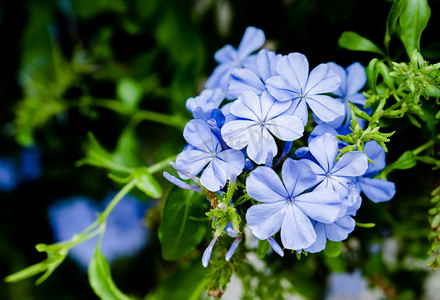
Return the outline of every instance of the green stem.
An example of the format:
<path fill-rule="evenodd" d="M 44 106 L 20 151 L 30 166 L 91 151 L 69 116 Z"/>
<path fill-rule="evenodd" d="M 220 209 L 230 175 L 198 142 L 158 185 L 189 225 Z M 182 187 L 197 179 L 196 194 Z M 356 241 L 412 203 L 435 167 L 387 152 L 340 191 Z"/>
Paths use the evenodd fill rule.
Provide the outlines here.
<path fill-rule="evenodd" d="M 434 145 L 434 142 L 435 141 L 431 140 L 426 143 L 413 150 L 412 152 L 414 155 L 418 155 L 419 154 L 428 148 Z"/>
<path fill-rule="evenodd" d="M 170 161 L 174 161 L 177 156 L 178 155 L 174 155 L 172 156 L 167 158 L 161 161 L 156 163 L 153 165 L 148 167 L 148 172 L 151 174 L 155 173 L 167 167 L 168 166 Z"/>
<path fill-rule="evenodd" d="M 108 205 L 104 211 L 101 215 L 98 223 L 102 223 L 108 216 L 123 197 L 129 193 L 132 188 L 136 185 L 136 181 L 137 180 L 133 179 L 124 186 L 115 196 Z"/>
<path fill-rule="evenodd" d="M 137 123 L 141 121 L 150 121 L 174 127 L 180 130 L 183 130 L 188 120 L 185 119 L 179 116 L 173 116 L 146 110 L 139 110 L 133 117 L 133 123 Z"/>

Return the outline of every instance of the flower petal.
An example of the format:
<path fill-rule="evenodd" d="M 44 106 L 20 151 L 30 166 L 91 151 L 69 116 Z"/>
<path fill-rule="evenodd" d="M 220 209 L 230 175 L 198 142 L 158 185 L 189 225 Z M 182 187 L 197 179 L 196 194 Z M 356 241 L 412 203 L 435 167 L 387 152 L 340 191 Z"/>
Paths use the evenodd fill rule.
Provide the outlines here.
<path fill-rule="evenodd" d="M 221 130 L 222 137 L 228 146 L 234 149 L 239 150 L 244 148 L 249 144 L 254 142 L 257 138 L 260 133 L 259 127 L 255 121 L 249 120 L 232 120 L 224 125 Z"/>
<path fill-rule="evenodd" d="M 281 101 L 288 101 L 299 97 L 299 91 L 293 89 L 286 81 L 283 77 L 279 76 L 273 76 L 275 77 L 270 77 L 266 82 L 266 87 L 268 91 L 276 100 Z"/>
<path fill-rule="evenodd" d="M 260 101 L 261 109 L 261 118 L 265 123 L 270 120 L 284 113 L 290 108 L 290 104 L 287 100 L 287 102 L 282 102 L 278 101 L 273 97 L 266 91 L 264 91 L 261 96 L 261 103 Z"/>
<path fill-rule="evenodd" d="M 265 85 L 261 80 L 255 73 L 248 69 L 242 68 L 235 68 L 231 73 L 229 81 L 228 89 L 228 93 L 232 98 L 236 99 L 245 91 L 251 91 L 259 95 L 265 90 Z"/>
<path fill-rule="evenodd" d="M 197 176 L 203 168 L 209 163 L 210 163 L 213 158 L 212 154 L 198 150 L 185 150 L 179 154 L 176 158 L 176 163 L 180 166 L 184 167 L 186 172 L 190 173 L 192 175 Z M 178 171 L 180 177 L 183 179 L 189 179 L 189 177 L 185 175 Z"/>
<path fill-rule="evenodd" d="M 359 62 L 355 62 L 346 68 L 347 76 L 347 86 L 346 95 L 351 95 L 357 93 L 363 88 L 366 83 L 367 79 L 365 68 Z"/>
<path fill-rule="evenodd" d="M 338 161 L 331 170 L 331 174 L 337 176 L 354 177 L 363 175 L 367 169 L 368 165 L 368 161 L 366 155 L 361 151 L 354 151 L 343 154 Z"/>
<path fill-rule="evenodd" d="M 327 64 L 320 64 L 311 71 L 305 89 L 305 94 L 309 95 L 313 95 L 325 93 L 329 93 L 338 89 L 340 85 L 341 81 L 340 76 L 331 70 Z"/>
<path fill-rule="evenodd" d="M 327 239 L 325 233 L 325 227 L 326 225 L 320 222 L 315 222 L 314 229 L 317 236 L 316 240 L 311 246 L 304 250 L 311 253 L 316 253 L 321 251 L 325 249 Z"/>
<path fill-rule="evenodd" d="M 274 51 L 269 51 L 266 49 L 261 49 L 257 55 L 257 59 L 256 62 L 260 77 L 264 82 L 269 78 L 277 75 L 276 68 L 276 66 L 279 60 L 282 56 L 280 55 L 276 55 Z"/>
<path fill-rule="evenodd" d="M 314 139 L 309 143 L 309 147 L 310 151 L 315 158 L 319 163 L 325 172 L 329 172 L 332 168 L 335 160 L 338 154 L 338 142 L 336 138 L 330 134 L 326 133 L 319 136 Z"/>
<path fill-rule="evenodd" d="M 386 164 L 385 159 L 386 161 L 386 155 L 384 149 L 375 141 L 370 141 L 366 143 L 364 147 L 365 153 L 368 157 L 369 158 L 374 161 L 374 164 L 373 164 L 369 162 L 368 164 L 368 168 L 365 175 L 369 174 L 373 174 L 377 172 L 382 170 L 385 166 Z"/>
<path fill-rule="evenodd" d="M 212 132 L 208 125 L 203 120 L 197 119 L 193 119 L 187 123 L 184 129 L 183 135 L 188 144 L 201 151 L 212 153 L 213 152 L 217 153 L 221 151 L 222 148 L 220 142 L 216 136 Z"/>
<path fill-rule="evenodd" d="M 266 167 L 261 166 L 253 170 L 250 174 L 246 180 L 246 190 L 249 196 L 261 202 L 271 202 L 282 201 L 288 198 L 289 196 L 281 180 L 278 176 L 273 169 Z"/>
<path fill-rule="evenodd" d="M 299 93 L 304 94 L 306 85 L 308 78 L 309 66 L 308 61 L 305 55 L 298 53 L 292 53 L 286 56 L 285 56 L 280 59 L 277 65 L 277 71 L 281 77 L 283 77 L 293 90 Z"/>
<path fill-rule="evenodd" d="M 200 182 L 204 187 L 213 192 L 217 191 L 224 187 L 228 178 L 227 174 L 220 164 L 218 159 L 213 159 L 208 165 L 203 172 L 200 178 Z"/>
<path fill-rule="evenodd" d="M 305 98 L 307 103 L 313 112 L 321 121 L 325 122 L 329 122 L 334 120 L 339 117 L 343 116 L 345 113 L 345 108 L 344 104 L 333 98 L 329 96 L 323 95 L 310 95 Z"/>
<path fill-rule="evenodd" d="M 286 204 L 285 201 L 281 201 L 277 202 L 271 203 L 266 203 L 255 205 L 249 208 L 246 214 L 246 219 L 247 225 L 251 228 L 252 232 L 257 238 L 262 239 L 266 239 L 278 232 L 281 227 L 285 214 L 285 210 L 284 208 Z"/>
<path fill-rule="evenodd" d="M 214 55 L 214 59 L 221 64 L 226 64 L 224 63 L 232 62 L 237 59 L 237 52 L 232 45 L 225 45 L 225 46 L 218 50 L 216 52 Z"/>
<path fill-rule="evenodd" d="M 309 218 L 298 208 L 292 204 L 286 205 L 285 214 L 281 227 L 281 240 L 284 247 L 288 249 L 295 250 L 300 250 L 308 247 L 314 243 L 316 239 L 316 234 L 314 230 L 313 226 Z"/>
<path fill-rule="evenodd" d="M 345 216 L 336 220 L 334 223 L 325 225 L 325 231 L 326 235 L 329 240 L 337 242 L 345 240 L 352 231 L 354 230 L 355 226 L 355 220 L 350 216 Z"/>
<path fill-rule="evenodd" d="M 298 195 L 307 189 L 313 186 L 316 180 L 316 176 L 308 165 L 302 161 L 297 161 L 290 159 L 286 159 L 282 167 L 282 178 L 287 191 L 288 191 L 290 197 L 294 197 Z"/>
<path fill-rule="evenodd" d="M 267 129 L 263 127 L 258 128 L 256 125 L 254 132 L 256 134 L 251 136 L 251 141 L 248 145 L 246 149 L 248 155 L 250 159 L 251 159 L 258 164 L 265 164 L 266 160 L 269 153 L 272 152 L 273 157 L 277 155 L 278 149 L 275 140 Z"/>
<path fill-rule="evenodd" d="M 265 127 L 274 135 L 279 139 L 285 141 L 292 141 L 298 139 L 303 135 L 304 129 L 303 123 L 301 119 L 295 116 L 282 115 L 272 119 L 266 123 L 265 122 Z"/>
<path fill-rule="evenodd" d="M 339 194 L 334 191 L 327 189 L 319 189 L 311 192 L 296 196 L 293 202 L 299 209 L 312 219 L 326 224 L 333 223 L 338 215 L 340 210 L 341 202 Z"/>
<path fill-rule="evenodd" d="M 370 178 L 360 178 L 358 183 L 363 193 L 372 201 L 376 203 L 381 202 L 388 201 L 393 198 L 396 192 L 395 184 L 392 182 L 380 179 Z"/>
<path fill-rule="evenodd" d="M 260 29 L 250 26 L 246 28 L 246 30 L 240 43 L 237 52 L 239 57 L 241 61 L 243 60 L 250 54 L 254 51 L 260 48 L 264 44 L 266 39 L 265 36 L 264 32 Z"/>
<path fill-rule="evenodd" d="M 263 119 L 262 118 L 260 98 L 255 92 L 247 91 L 242 93 L 238 99 L 232 104 L 230 108 L 230 112 L 236 116 L 245 119 L 252 120 L 258 122 Z"/>
<path fill-rule="evenodd" d="M 224 170 L 225 170 L 228 179 L 230 179 L 232 175 L 237 176 L 243 171 L 245 161 L 243 153 L 240 151 L 232 149 L 228 149 L 221 152 L 220 152 L 216 159 L 220 167 Z"/>

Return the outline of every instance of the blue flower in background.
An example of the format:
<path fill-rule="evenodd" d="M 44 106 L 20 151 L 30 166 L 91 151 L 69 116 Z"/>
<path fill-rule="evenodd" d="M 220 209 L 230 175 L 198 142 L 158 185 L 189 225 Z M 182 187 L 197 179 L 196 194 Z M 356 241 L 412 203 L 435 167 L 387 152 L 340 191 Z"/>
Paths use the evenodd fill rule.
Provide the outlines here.
<path fill-rule="evenodd" d="M 213 109 L 219 108 L 220 105 L 225 98 L 225 94 L 219 87 L 214 89 L 206 89 L 201 92 L 197 97 L 189 98 L 186 102 L 186 107 L 192 114 L 196 108 L 199 107 L 205 112 L 207 112 Z"/>
<path fill-rule="evenodd" d="M 301 161 L 295 161 L 288 158 L 284 163 L 282 169 L 282 182 L 273 169 L 261 166 L 252 171 L 246 181 L 246 189 L 249 196 L 263 203 L 249 207 L 246 216 L 246 220 L 254 235 L 260 239 L 266 239 L 274 235 L 281 229 L 281 240 L 284 247 L 293 250 L 300 250 L 308 247 L 316 241 L 316 234 L 312 224 L 312 220 L 328 223 L 333 223 L 339 214 L 341 203 L 339 195 L 334 191 L 327 189 L 316 190 L 308 193 L 303 193 L 314 185 L 316 181 L 316 176 L 308 166 Z"/>
<path fill-rule="evenodd" d="M 228 89 L 228 93 L 232 98 L 236 99 L 245 91 L 251 91 L 260 96 L 266 88 L 266 81 L 271 77 L 278 75 L 276 71 L 276 67 L 279 60 L 282 56 L 281 54 L 276 55 L 275 52 L 269 51 L 267 49 L 263 49 L 257 54 L 256 63 L 256 72 L 251 69 L 245 68 L 236 68 L 232 71 L 229 82 Z"/>
<path fill-rule="evenodd" d="M 309 65 L 307 59 L 303 54 L 297 53 L 292 53 L 287 56 L 281 58 L 277 65 L 277 71 L 280 75 L 272 77 L 267 80 L 267 89 L 272 96 L 279 101 L 287 101 L 292 102 L 292 109 L 296 115 L 302 119 L 305 125 L 308 121 L 308 115 L 307 106 L 309 106 L 315 115 L 324 122 L 332 121 L 345 114 L 344 105 L 330 96 L 324 95 L 326 93 L 330 93 L 338 89 L 341 80 L 339 76 L 330 69 L 328 65 L 324 64 L 320 64 L 309 73 Z"/>
<path fill-rule="evenodd" d="M 356 270 L 355 272 L 351 273 L 334 273 L 329 276 L 329 285 L 327 293 L 325 300 L 341 300 L 382 299 L 382 297 L 370 297 L 366 298 L 366 294 L 368 289 L 368 283 L 362 276 L 360 271 Z"/>
<path fill-rule="evenodd" d="M 396 192 L 396 188 L 394 183 L 386 180 L 375 178 L 371 178 L 378 174 L 386 165 L 385 160 L 386 155 L 384 149 L 375 141 L 370 141 L 365 144 L 364 148 L 365 152 L 370 159 L 374 161 L 374 164 L 368 162 L 368 168 L 364 175 L 356 178 L 356 182 L 362 192 L 371 200 L 376 203 L 381 202 L 388 201 L 393 198 Z"/>
<path fill-rule="evenodd" d="M 108 217 L 106 229 L 101 244 L 101 248 L 102 252 L 110 262 L 122 257 L 129 257 L 137 254 L 147 244 L 149 237 L 149 231 L 144 224 L 144 216 L 148 205 L 140 202 L 136 197 L 129 195 L 124 197 Z M 49 207 L 48 213 L 55 240 L 60 241 L 68 240 L 85 229 L 96 220 L 98 212 L 104 211 L 105 205 L 113 198 L 114 194 L 110 194 L 103 202 L 102 206 L 95 203 L 87 197 L 81 196 L 72 197 L 53 204 Z M 70 257 L 82 267 L 86 269 L 95 251 L 98 236 L 72 248 L 69 253 Z"/>
<path fill-rule="evenodd" d="M 41 162 L 41 155 L 39 149 L 36 147 L 29 147 L 23 149 L 20 153 L 20 163 L 19 172 L 21 181 L 34 181 L 40 178 L 42 173 Z"/>
<path fill-rule="evenodd" d="M 244 166 L 244 155 L 239 151 L 232 149 L 223 150 L 221 142 L 204 121 L 195 119 L 188 122 L 185 127 L 183 135 L 189 146 L 177 156 L 176 163 L 180 166 L 185 167 L 187 172 L 196 176 L 205 168 L 200 178 L 200 183 L 210 191 L 218 191 L 225 185 L 227 180 L 242 173 Z M 188 177 L 179 172 L 179 176 L 184 179 L 188 179 Z"/>
<path fill-rule="evenodd" d="M 343 126 L 348 126 L 351 119 L 351 109 L 348 104 L 350 102 L 357 105 L 361 108 L 366 104 L 365 96 L 360 91 L 366 83 L 367 79 L 365 68 L 360 63 L 356 62 L 352 64 L 345 69 L 338 65 L 332 62 L 327 64 L 330 68 L 333 71 L 339 75 L 341 79 L 340 87 L 332 93 L 338 97 L 337 100 L 344 104 L 344 115 L 326 124 L 334 128 L 337 128 Z"/>
<path fill-rule="evenodd" d="M 326 133 L 311 140 L 309 144 L 309 149 L 316 161 L 316 162 L 306 159 L 302 160 L 311 168 L 313 173 L 317 175 L 316 189 L 329 188 L 339 193 L 344 203 L 351 207 L 354 203 L 347 202 L 355 197 L 348 197 L 349 193 L 349 189 L 348 184 L 353 181 L 356 177 L 364 174 L 368 166 L 368 161 L 366 155 L 361 151 L 357 151 L 349 152 L 341 156 L 337 163 L 335 160 L 338 155 L 338 140 L 332 134 Z"/>
<path fill-rule="evenodd" d="M 281 140 L 288 141 L 292 141 L 301 137 L 304 131 L 304 127 L 300 119 L 295 116 L 285 114 L 291 104 L 277 101 L 265 91 L 259 98 L 254 92 L 244 92 L 231 106 L 229 111 L 239 119 L 228 122 L 224 125 L 221 131 L 223 138 L 229 147 L 239 150 L 245 148 L 250 159 L 259 164 L 265 163 L 269 153 L 272 153 L 272 159 L 278 152 L 278 148 L 272 134 Z"/>
<path fill-rule="evenodd" d="M 9 192 L 15 189 L 19 182 L 19 175 L 17 174 L 17 170 L 15 161 L 11 158 L 7 157 L 1 157 L 0 160 L 0 190 L 7 192 Z"/>
<path fill-rule="evenodd" d="M 214 70 L 212 74 L 208 79 L 206 83 L 206 88 L 210 89 L 219 88 L 226 92 L 228 87 L 229 76 L 234 68 L 241 67 L 245 67 L 254 68 L 256 58 L 254 56 L 250 56 L 251 53 L 259 49 L 265 42 L 265 35 L 262 30 L 254 27 L 248 27 L 245 32 L 237 50 L 230 45 L 226 45 L 215 53 L 215 59 L 219 64 Z"/>

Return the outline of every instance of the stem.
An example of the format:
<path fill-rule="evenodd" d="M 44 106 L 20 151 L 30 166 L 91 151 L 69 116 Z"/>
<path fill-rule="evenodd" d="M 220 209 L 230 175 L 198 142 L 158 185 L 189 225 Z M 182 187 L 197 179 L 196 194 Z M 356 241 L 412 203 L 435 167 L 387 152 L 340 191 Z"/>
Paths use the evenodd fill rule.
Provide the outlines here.
<path fill-rule="evenodd" d="M 100 217 L 99 223 L 102 223 L 102 220 L 105 220 L 122 198 L 129 193 L 132 188 L 136 185 L 136 180 L 132 180 L 126 184 L 115 196 L 108 205 Z"/>
<path fill-rule="evenodd" d="M 414 155 L 418 155 L 419 154 L 425 150 L 433 145 L 434 145 L 434 141 L 432 140 L 431 140 L 426 143 L 413 150 L 412 152 Z"/>
<path fill-rule="evenodd" d="M 188 121 L 179 116 L 172 116 L 164 114 L 151 111 L 143 110 L 139 110 L 133 117 L 134 122 L 139 122 L 143 120 L 150 121 L 151 121 L 174 127 L 182 131 Z"/>
<path fill-rule="evenodd" d="M 178 155 L 174 155 L 172 156 L 167 158 L 161 161 L 156 163 L 153 165 L 148 167 L 148 172 L 151 174 L 155 173 L 167 167 L 168 166 L 170 161 L 174 161 L 177 156 Z"/>

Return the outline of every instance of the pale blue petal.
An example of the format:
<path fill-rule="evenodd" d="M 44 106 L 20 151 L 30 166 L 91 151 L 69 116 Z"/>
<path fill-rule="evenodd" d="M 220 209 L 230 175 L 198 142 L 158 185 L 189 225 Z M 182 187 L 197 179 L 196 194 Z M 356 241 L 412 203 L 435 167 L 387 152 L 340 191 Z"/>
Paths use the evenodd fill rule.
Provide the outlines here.
<path fill-rule="evenodd" d="M 327 189 L 319 189 L 311 192 L 296 196 L 293 202 L 293 205 L 297 206 L 301 211 L 314 220 L 327 224 L 332 223 L 336 220 L 340 210 L 341 202 L 339 194 L 334 191 Z"/>
<path fill-rule="evenodd" d="M 200 178 L 200 182 L 204 187 L 213 192 L 217 191 L 224 187 L 228 178 L 227 174 L 220 164 L 218 159 L 213 159 L 208 165 L 203 172 Z"/>
<path fill-rule="evenodd" d="M 328 133 L 336 137 L 338 135 L 337 131 L 333 128 L 325 124 L 319 124 L 321 125 L 317 125 L 310 134 L 308 139 L 308 143 L 310 143 L 311 140 L 316 137 L 322 135 L 326 133 Z"/>
<path fill-rule="evenodd" d="M 374 164 L 373 164 L 369 162 L 368 164 L 368 168 L 366 172 L 365 176 L 368 176 L 368 174 L 373 174 L 378 172 L 385 168 L 386 162 L 385 163 L 386 158 L 386 154 L 383 148 L 375 141 L 368 141 L 365 145 L 364 147 L 365 153 L 373 162 L 374 160 Z"/>
<path fill-rule="evenodd" d="M 357 93 L 355 94 L 351 94 L 346 96 L 346 100 L 348 100 L 348 101 L 361 106 L 361 109 L 366 103 L 366 97 L 361 93 Z"/>
<path fill-rule="evenodd" d="M 338 154 L 338 142 L 336 138 L 330 134 L 326 133 L 317 137 L 310 142 L 309 148 L 312 154 L 319 163 L 325 172 L 329 172 L 332 168 L 335 160 Z"/>
<path fill-rule="evenodd" d="M 258 130 L 256 129 L 253 131 L 254 135 L 251 136 L 251 141 L 246 149 L 247 154 L 255 163 L 260 164 L 264 164 L 270 151 L 275 157 L 278 153 L 277 145 L 273 137 L 267 129 L 261 126 Z M 257 126 L 254 127 L 257 128 Z"/>
<path fill-rule="evenodd" d="M 258 54 L 256 62 L 260 77 L 264 82 L 271 77 L 278 75 L 276 71 L 276 67 L 279 60 L 282 56 L 283 55 L 276 55 L 274 51 L 269 51 L 266 49 L 261 49 Z"/>
<path fill-rule="evenodd" d="M 223 139 L 229 147 L 237 150 L 241 150 L 249 144 L 253 143 L 257 139 L 260 134 L 260 130 L 259 125 L 255 121 L 249 120 L 234 120 L 227 123 L 222 127 L 221 132 Z"/>
<path fill-rule="evenodd" d="M 220 108 L 225 118 L 225 122 L 223 123 L 227 123 L 233 120 L 237 120 L 238 118 L 230 112 L 230 108 L 234 102 L 230 102 L 225 104 Z"/>
<path fill-rule="evenodd" d="M 354 230 L 355 226 L 355 220 L 350 216 L 345 216 L 336 220 L 334 223 L 325 225 L 325 233 L 327 237 L 329 240 L 337 242 L 345 240 L 352 231 Z"/>
<path fill-rule="evenodd" d="M 225 46 L 218 50 L 216 52 L 214 55 L 214 59 L 221 64 L 224 64 L 229 62 L 233 62 L 238 59 L 236 48 L 235 50 L 234 47 L 230 45 L 225 45 Z"/>
<path fill-rule="evenodd" d="M 202 191 L 201 189 L 194 186 L 190 185 L 183 181 L 182 181 L 174 176 L 173 176 L 167 172 L 163 172 L 163 176 L 169 181 L 179 187 L 183 189 L 192 190 L 201 193 Z"/>
<path fill-rule="evenodd" d="M 238 238 L 236 238 L 228 251 L 225 257 L 225 260 L 228 261 L 229 261 L 231 257 L 232 257 L 236 250 L 239 244 L 241 239 L 240 238 L 239 236 Z"/>
<path fill-rule="evenodd" d="M 299 208 L 292 204 L 286 205 L 285 214 L 281 227 L 281 240 L 284 247 L 288 249 L 295 250 L 300 250 L 308 247 L 313 244 L 316 240 L 316 234 L 314 230 L 313 226 L 310 220 Z"/>
<path fill-rule="evenodd" d="M 325 249 L 327 238 L 326 240 L 325 230 L 325 226 L 324 224 L 319 222 L 315 222 L 314 228 L 317 236 L 316 241 L 309 247 L 304 250 L 307 252 L 312 253 L 316 253 L 321 251 Z"/>
<path fill-rule="evenodd" d="M 230 73 L 235 66 L 233 62 L 229 63 L 227 63 L 221 64 L 216 67 L 213 72 L 206 81 L 205 86 L 208 89 L 212 89 L 219 88 L 224 91 L 226 91 Z"/>
<path fill-rule="evenodd" d="M 337 74 L 341 79 L 341 81 L 340 85 L 338 89 L 332 92 L 332 93 L 341 98 L 342 98 L 347 94 L 346 89 L 347 91 L 346 78 L 346 72 L 343 67 L 340 66 L 335 63 L 331 62 L 327 63 L 327 64 L 331 70 Z"/>
<path fill-rule="evenodd" d="M 234 175 L 235 177 L 241 174 L 242 170 L 243 170 L 245 161 L 243 153 L 240 151 L 232 149 L 228 149 L 221 152 L 219 154 L 216 159 L 223 170 L 225 170 L 228 179 L 230 179 Z"/>
<path fill-rule="evenodd" d="M 326 95 L 310 95 L 305 98 L 305 100 L 313 112 L 318 118 L 324 122 L 328 122 L 332 121 L 341 116 L 344 116 L 346 110 L 344 104 L 339 101 L 338 100 Z"/>
<path fill-rule="evenodd" d="M 276 100 L 281 101 L 289 101 L 295 98 L 299 97 L 299 91 L 295 90 L 287 83 L 283 77 L 279 76 L 273 76 L 275 77 L 270 77 L 266 82 L 266 87 L 268 91 Z"/>
<path fill-rule="evenodd" d="M 206 152 L 213 153 L 213 152 L 217 153 L 221 151 L 222 147 L 220 142 L 216 136 L 212 132 L 208 125 L 202 120 L 198 119 L 194 119 L 189 121 L 186 125 L 184 129 L 183 135 L 185 139 L 190 145 L 196 149 Z"/>
<path fill-rule="evenodd" d="M 186 172 L 192 175 L 197 176 L 204 167 L 214 158 L 212 154 L 198 150 L 187 150 L 180 153 L 176 158 L 176 164 L 185 169 L 185 173 Z M 180 177 L 184 179 L 189 179 L 189 177 L 182 172 L 178 172 Z"/>
<path fill-rule="evenodd" d="M 305 88 L 308 78 L 309 69 L 309 65 L 307 59 L 303 54 L 297 53 L 292 53 L 288 55 L 283 57 L 279 61 L 277 65 L 277 71 L 279 75 L 285 79 L 291 89 L 301 94 L 305 94 Z"/>
<path fill-rule="evenodd" d="M 366 155 L 361 151 L 354 151 L 343 154 L 338 161 L 331 170 L 331 174 L 337 176 L 354 177 L 363 175 L 367 169 L 368 165 L 368 161 Z"/>
<path fill-rule="evenodd" d="M 303 136 L 304 128 L 303 123 L 301 119 L 295 116 L 283 115 L 272 119 L 265 124 L 265 127 L 274 135 L 279 139 L 285 141 L 292 141 L 298 139 Z"/>
<path fill-rule="evenodd" d="M 289 114 L 291 113 L 299 118 L 303 121 L 303 125 L 305 126 L 308 122 L 308 110 L 306 101 L 303 99 L 297 98 L 291 102 L 291 105 L 289 109 L 285 114 Z"/>
<path fill-rule="evenodd" d="M 340 85 L 341 79 L 339 75 L 330 70 L 329 66 L 326 64 L 320 64 L 311 71 L 305 89 L 305 93 L 310 97 L 313 95 L 332 92 L 338 89 Z"/>
<path fill-rule="evenodd" d="M 270 168 L 261 166 L 253 170 L 250 174 L 246 180 L 246 190 L 249 196 L 261 202 L 271 202 L 282 201 L 288 198 L 289 196 L 281 180 L 277 174 Z"/>
<path fill-rule="evenodd" d="M 255 73 L 248 69 L 240 68 L 235 68 L 231 73 L 229 81 L 228 90 L 228 95 L 235 99 L 239 97 L 243 92 L 247 91 L 251 91 L 259 95 L 265 90 L 265 85 L 261 80 Z"/>
<path fill-rule="evenodd" d="M 270 237 L 267 240 L 272 249 L 279 255 L 282 257 L 284 256 L 284 252 L 280 246 L 279 245 L 274 238 Z"/>
<path fill-rule="evenodd" d="M 326 173 L 326 171 L 324 171 L 322 167 L 313 161 L 307 158 L 305 159 L 301 159 L 301 163 L 302 162 L 306 164 L 310 167 L 312 171 L 315 175 L 319 175 L 319 178 L 317 176 L 317 178 L 314 184 L 321 182 Z M 302 147 L 305 148 L 304 151 L 307 149 L 308 152 L 310 148 Z M 300 149 L 302 149 L 301 147 Z M 319 180 L 317 179 L 321 179 Z"/>
<path fill-rule="evenodd" d="M 214 236 L 214 237 L 204 252 L 202 259 L 202 265 L 206 268 L 208 264 L 212 253 L 213 247 L 215 243 L 219 236 Z"/>
<path fill-rule="evenodd" d="M 282 102 L 278 101 L 273 97 L 266 91 L 264 91 L 261 96 L 261 102 L 260 100 L 261 110 L 261 121 L 262 119 L 265 123 L 266 122 L 284 113 L 290 108 L 290 104 L 287 100 L 287 102 Z"/>
<path fill-rule="evenodd" d="M 249 55 L 253 52 L 261 47 L 265 42 L 265 36 L 264 32 L 260 29 L 250 26 L 246 29 L 246 30 L 240 43 L 237 52 L 239 57 L 241 61 L 243 60 Z"/>
<path fill-rule="evenodd" d="M 253 92 L 243 92 L 237 100 L 231 105 L 230 110 L 231 113 L 240 118 L 252 120 L 258 123 L 261 119 L 262 121 L 261 105 L 259 96 Z"/>
<path fill-rule="evenodd" d="M 215 108 L 218 108 L 225 97 L 225 93 L 219 88 L 214 89 L 206 89 L 201 92 L 199 96 L 193 98 L 189 98 L 186 103 L 186 107 L 192 114 L 197 107 L 201 107 L 203 111 L 207 112 L 208 111 Z"/>
<path fill-rule="evenodd" d="M 287 191 L 288 191 L 290 197 L 294 197 L 298 195 L 307 189 L 311 188 L 314 184 L 316 180 L 316 176 L 308 165 L 302 161 L 295 161 L 289 158 L 290 159 L 286 159 L 282 167 L 282 178 Z"/>
<path fill-rule="evenodd" d="M 360 91 L 364 86 L 366 84 L 367 78 L 366 72 L 364 67 L 359 62 L 355 62 L 346 68 L 347 76 L 347 86 L 346 95 L 351 95 L 356 93 Z"/>
<path fill-rule="evenodd" d="M 343 177 L 337 177 L 329 176 L 331 177 L 319 176 L 318 174 L 318 180 L 319 184 L 315 189 L 315 190 L 324 189 L 329 189 L 334 191 L 338 193 L 339 194 L 341 199 L 345 199 L 345 197 L 347 197 L 349 192 L 348 187 L 348 181 L 351 181 L 351 178 L 347 179 Z"/>
<path fill-rule="evenodd" d="M 381 202 L 388 201 L 393 198 L 396 192 L 395 184 L 392 182 L 380 179 L 370 178 L 359 178 L 358 183 L 363 193 L 371 200 L 376 203 Z"/>
<path fill-rule="evenodd" d="M 285 214 L 286 201 L 280 201 L 278 202 L 270 203 L 266 203 L 255 205 L 249 208 L 246 214 L 246 219 L 247 225 L 251 228 L 252 232 L 257 238 L 262 239 L 266 239 L 270 237 L 278 232 L 282 225 Z"/>

